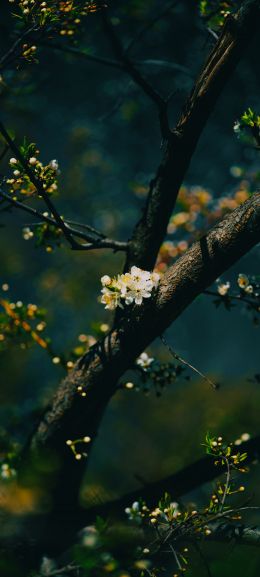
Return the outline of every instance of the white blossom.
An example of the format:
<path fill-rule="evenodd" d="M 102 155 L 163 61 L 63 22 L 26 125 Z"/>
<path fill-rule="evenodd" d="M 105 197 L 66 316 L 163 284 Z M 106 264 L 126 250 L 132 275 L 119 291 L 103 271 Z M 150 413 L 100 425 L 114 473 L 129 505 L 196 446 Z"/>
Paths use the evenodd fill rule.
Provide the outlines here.
<path fill-rule="evenodd" d="M 154 358 L 147 356 L 149 355 L 145 352 L 143 352 L 138 358 L 136 361 L 136 364 L 145 370 L 153 363 L 154 359 Z"/>
<path fill-rule="evenodd" d="M 225 296 L 227 294 L 230 287 L 230 282 L 226 282 L 226 283 L 219 284 L 217 289 L 219 294 L 222 296 Z"/>
<path fill-rule="evenodd" d="M 120 303 L 121 296 L 119 292 L 115 291 L 110 291 L 109 289 L 105 288 L 100 292 L 102 293 L 101 302 L 103 304 L 105 304 L 105 309 L 111 310 L 115 310 L 118 307 L 123 308 L 121 302 Z"/>
<path fill-rule="evenodd" d="M 240 273 L 238 276 L 237 282 L 239 287 L 239 288 L 244 289 L 249 285 L 249 281 L 248 277 L 244 274 Z"/>
<path fill-rule="evenodd" d="M 236 135 L 237 134 L 239 137 L 241 130 L 241 126 L 239 121 L 236 121 L 234 124 L 233 129 Z"/>
<path fill-rule="evenodd" d="M 127 305 L 132 304 L 133 302 L 137 305 L 141 305 L 143 301 L 144 298 L 150 298 L 151 296 L 151 289 L 145 286 L 137 285 L 132 288 L 132 290 L 128 291 L 125 297 L 125 301 Z"/>
<path fill-rule="evenodd" d="M 106 286 L 110 284 L 111 282 L 111 277 L 107 275 L 105 275 L 101 277 L 101 282 L 102 286 Z"/>
<path fill-rule="evenodd" d="M 33 166 L 37 164 L 37 162 L 38 162 L 36 157 L 30 157 L 29 162 L 29 164 Z"/>
<path fill-rule="evenodd" d="M 250 438 L 250 434 L 248 433 L 243 433 L 241 436 L 241 440 L 244 441 L 248 441 Z"/>
<path fill-rule="evenodd" d="M 140 505 L 138 501 L 136 501 L 130 506 L 132 507 L 128 507 L 125 509 L 125 513 L 127 514 L 129 520 L 134 520 L 138 522 L 140 522 L 142 517 L 141 518 L 141 514 Z"/>
<path fill-rule="evenodd" d="M 158 287 L 160 277 L 158 273 L 143 270 L 136 266 L 132 266 L 130 272 L 123 274 L 113 278 L 107 275 L 101 276 L 101 283 L 103 287 L 102 292 L 101 302 L 106 305 L 105 308 L 112 310 L 118 307 L 123 307 L 122 302 L 128 305 L 132 304 L 141 305 L 144 299 L 152 297 L 152 291 Z"/>
<path fill-rule="evenodd" d="M 55 172 L 57 173 L 55 174 L 60 174 L 59 165 L 56 159 L 54 159 L 49 162 L 49 167 Z"/>

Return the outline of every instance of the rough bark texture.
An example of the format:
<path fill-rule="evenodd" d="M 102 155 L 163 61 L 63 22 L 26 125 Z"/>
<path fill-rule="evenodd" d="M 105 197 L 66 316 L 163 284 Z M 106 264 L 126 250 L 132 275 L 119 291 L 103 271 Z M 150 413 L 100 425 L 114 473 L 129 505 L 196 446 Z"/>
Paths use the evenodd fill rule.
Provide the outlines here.
<path fill-rule="evenodd" d="M 131 314 L 131 320 L 127 317 L 121 320 L 119 327 L 106 336 L 102 342 L 97 344 L 90 353 L 81 359 L 59 387 L 51 407 L 46 413 L 32 439 L 31 447 L 33 451 L 49 450 L 59 455 L 60 465 L 57 481 L 57 493 L 53 492 L 55 507 L 63 512 L 69 507 L 74 508 L 77 501 L 79 480 L 83 472 L 84 464 L 76 461 L 66 445 L 66 440 L 89 435 L 94 441 L 101 418 L 109 400 L 116 390 L 118 379 L 132 364 L 137 356 L 180 315 L 189 304 L 218 277 L 257 243 L 260 238 L 260 194 L 255 194 L 252 198 L 235 210 L 188 250 L 167 272 L 161 280 L 157 295 L 143 306 L 134 308 Z M 87 397 L 81 398 L 76 390 L 79 385 L 85 387 Z"/>
<path fill-rule="evenodd" d="M 260 0 L 250 0 L 245 2 L 237 14 L 228 18 L 221 35 L 205 64 L 184 107 L 183 111 L 175 129 L 168 136 L 165 153 L 156 175 L 150 186 L 150 190 L 142 218 L 138 223 L 130 240 L 126 269 L 128 269 L 134 264 L 148 270 L 153 268 L 155 263 L 160 246 L 165 236 L 169 220 L 175 205 L 179 190 L 204 127 L 222 91 L 259 26 L 260 12 Z"/>

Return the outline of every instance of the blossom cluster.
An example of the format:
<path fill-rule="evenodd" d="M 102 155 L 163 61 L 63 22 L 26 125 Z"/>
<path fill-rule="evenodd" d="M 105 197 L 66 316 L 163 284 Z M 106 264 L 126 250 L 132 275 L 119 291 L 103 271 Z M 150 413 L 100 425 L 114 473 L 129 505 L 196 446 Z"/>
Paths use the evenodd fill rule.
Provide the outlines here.
<path fill-rule="evenodd" d="M 28 166 L 28 170 L 26 170 L 21 161 L 14 157 L 10 158 L 9 163 L 12 173 L 11 177 L 6 180 L 7 185 L 9 185 L 11 194 L 15 194 L 19 193 L 23 195 L 32 196 L 36 191 L 36 189 L 30 178 L 30 173 L 33 173 L 34 177 L 41 183 L 43 188 L 48 194 L 54 194 L 57 190 L 57 178 L 60 172 L 58 163 L 56 159 L 51 160 L 47 165 L 44 165 L 38 158 L 39 151 L 34 143 L 29 144 L 25 144 L 19 148 L 24 159 Z"/>
<path fill-rule="evenodd" d="M 182 366 L 172 362 L 164 363 L 160 362 L 159 360 L 149 356 L 145 351 L 136 359 L 135 367 L 138 371 L 138 381 L 128 381 L 123 384 L 123 388 L 129 390 L 134 390 L 137 392 L 142 390 L 146 395 L 150 393 L 153 388 L 157 397 L 162 396 L 162 391 L 166 386 L 174 383 L 183 372 L 185 370 Z"/>
<path fill-rule="evenodd" d="M 31 23 L 40 28 L 51 27 L 53 32 L 57 32 L 62 36 L 66 36 L 73 37 L 76 32 L 80 29 L 82 17 L 88 16 L 108 6 L 99 0 L 95 2 L 91 0 L 84 2 L 77 2 L 70 0 L 52 0 L 48 2 L 35 0 L 9 0 L 9 3 L 14 5 L 15 12 L 13 14 L 22 21 L 24 25 Z"/>
<path fill-rule="evenodd" d="M 104 304 L 106 309 L 114 310 L 118 307 L 123 308 L 123 303 L 127 305 L 133 304 L 141 305 L 144 299 L 151 297 L 153 290 L 157 288 L 159 283 L 160 277 L 158 273 L 146 271 L 132 265 L 131 271 L 113 278 L 105 274 L 101 279 L 101 282 L 103 287 L 101 291 L 102 295 L 101 300 L 102 304 Z"/>
<path fill-rule="evenodd" d="M 254 292 L 254 286 L 250 281 L 247 275 L 240 273 L 238 276 L 237 283 L 240 289 L 248 294 L 253 294 Z"/>
<path fill-rule="evenodd" d="M 206 451 L 214 460 L 215 465 L 224 467 L 229 474 L 225 474 L 224 480 L 218 480 L 205 507 L 199 510 L 194 507 L 194 503 L 190 502 L 185 505 L 175 502 L 169 494 L 165 493 L 156 506 L 151 508 L 142 500 L 136 501 L 124 510 L 130 521 L 148 528 L 150 533 L 151 528 L 155 529 L 154 536 L 148 546 L 141 552 L 146 554 L 150 563 L 150 575 L 155 575 L 153 566 L 154 556 L 158 550 L 162 551 L 166 542 L 170 540 L 175 552 L 176 569 L 172 577 L 179 577 L 186 572 L 189 561 L 189 550 L 186 546 L 186 540 L 199 539 L 204 539 L 210 536 L 218 519 L 222 522 L 227 508 L 229 514 L 228 519 L 235 526 L 235 521 L 241 521 L 241 511 L 245 508 L 238 504 L 233 508 L 229 501 L 231 496 L 245 492 L 245 486 L 237 483 L 238 473 L 247 473 L 247 468 L 244 463 L 247 457 L 247 453 L 239 453 L 234 443 L 228 443 L 220 436 L 212 438 L 208 433 L 205 440 Z M 241 434 L 241 440 L 248 440 L 249 434 Z M 236 476 L 233 478 L 233 471 Z"/>
<path fill-rule="evenodd" d="M 28 226 L 24 227 L 22 231 L 22 235 L 24 240 L 30 240 L 34 239 L 36 247 L 44 247 L 47 253 L 51 253 L 56 247 L 60 247 L 62 244 L 63 236 L 63 232 L 58 228 L 54 225 L 47 222 L 43 222 L 39 223 L 36 223 L 32 226 Z M 41 215 L 46 218 L 53 216 L 46 211 Z"/>
<path fill-rule="evenodd" d="M 241 292 L 241 299 L 244 293 L 253 297 L 259 298 L 259 292 L 258 294 L 259 286 L 252 277 L 251 281 L 248 276 L 243 273 L 240 273 L 237 278 L 237 284 Z M 218 294 L 221 296 L 227 296 L 229 292 L 231 285 L 229 281 L 223 283 L 218 281 L 217 288 Z"/>
<path fill-rule="evenodd" d="M 129 520 L 139 523 L 144 519 L 147 520 L 153 525 L 157 523 L 159 519 L 162 521 L 171 521 L 176 518 L 181 516 L 178 502 L 172 502 L 169 495 L 165 495 L 164 499 L 154 509 L 150 509 L 143 501 L 136 501 L 129 507 L 125 508 L 125 512 Z"/>

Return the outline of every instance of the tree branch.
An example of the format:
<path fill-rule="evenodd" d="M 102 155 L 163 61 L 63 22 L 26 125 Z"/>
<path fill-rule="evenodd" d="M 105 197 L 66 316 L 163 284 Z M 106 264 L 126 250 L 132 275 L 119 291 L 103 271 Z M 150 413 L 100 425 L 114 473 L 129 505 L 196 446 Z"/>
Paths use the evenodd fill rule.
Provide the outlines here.
<path fill-rule="evenodd" d="M 122 63 L 123 70 L 126 72 L 143 91 L 157 106 L 159 114 L 160 125 L 163 138 L 167 138 L 169 131 L 167 111 L 167 106 L 168 102 L 158 93 L 132 62 L 127 55 L 120 40 L 116 34 L 105 10 L 102 10 L 102 18 L 105 31 L 108 37 L 117 60 Z"/>
<path fill-rule="evenodd" d="M 4 70 L 5 67 L 10 64 L 9 58 L 10 60 L 10 57 L 12 62 L 13 57 L 16 58 L 17 54 L 16 55 L 17 50 L 20 46 L 20 45 L 25 39 L 28 36 L 33 32 L 37 30 L 35 23 L 33 26 L 23 32 L 15 41 L 8 51 L 1 57 L 0 62 L 0 70 Z"/>
<path fill-rule="evenodd" d="M 101 64 L 110 67 L 122 70 L 124 69 L 123 65 L 119 61 L 110 59 L 104 57 L 89 53 L 88 52 L 70 45 L 62 45 L 56 42 L 50 42 L 42 41 L 41 46 L 60 51 L 65 53 L 72 54 L 86 60 L 90 62 Z"/>
<path fill-rule="evenodd" d="M 166 234 L 169 219 L 174 209 L 180 187 L 183 181 L 202 131 L 223 89 L 255 33 L 258 29 L 260 17 L 260 0 L 246 0 L 238 12 L 227 19 L 219 39 L 216 43 L 203 68 L 185 105 L 179 120 L 167 141 L 164 156 L 155 176 L 150 185 L 150 189 L 143 215 L 136 227 L 130 240 L 128 256 L 125 268 L 129 269 L 133 264 L 145 269 L 153 269 L 160 246 Z"/>
<path fill-rule="evenodd" d="M 92 235 L 83 232 L 70 226 L 70 221 L 62 220 L 67 231 L 72 235 L 87 241 L 87 244 L 78 243 L 74 250 L 83 250 L 102 249 L 107 248 L 116 251 L 127 251 L 127 243 L 108 238 L 104 235 L 92 227 L 84 224 L 76 223 L 76 226 L 88 229 L 92 232 Z M 60 229 L 60 225 L 52 218 L 47 216 L 35 209 L 15 199 L 0 189 L 0 197 L 11 205 L 30 214 L 35 217 L 39 218 L 40 220 Z M 41 224 L 40 222 L 35 224 Z"/>
<path fill-rule="evenodd" d="M 74 510 L 77 505 L 79 481 L 85 469 L 85 463 L 76 461 L 66 445 L 66 440 L 90 435 L 93 444 L 104 411 L 110 399 L 116 391 L 118 379 L 131 366 L 138 355 L 179 316 L 190 303 L 217 278 L 257 243 L 260 238 L 260 194 L 256 194 L 229 215 L 190 248 L 167 272 L 161 280 L 157 296 L 143 306 L 134 308 L 130 319 L 126 317 L 121 320 L 119 325 L 91 349 L 89 353 L 80 359 L 60 386 L 56 394 L 51 407 L 44 416 L 35 433 L 30 444 L 32 452 L 40 452 L 47 449 L 58 454 L 62 464 L 59 474 L 56 479 L 56 490 L 53 501 L 59 512 L 70 509 Z M 83 387 L 86 394 L 84 399 L 78 394 L 77 387 Z"/>
<path fill-rule="evenodd" d="M 166 492 L 170 494 L 173 500 L 177 500 L 184 495 L 213 480 L 225 472 L 225 466 L 215 466 L 212 458 L 205 456 L 175 473 L 155 482 L 149 483 L 139 489 L 126 494 L 122 497 L 108 502 L 91 507 L 82 516 L 81 522 L 84 524 L 86 521 L 93 520 L 98 514 L 105 517 L 112 516 L 122 516 L 126 507 L 130 507 L 133 502 L 143 499 L 151 507 L 155 507 L 159 501 Z M 239 451 L 247 453 L 246 465 L 258 458 L 260 454 L 260 435 L 259 435 L 243 443 L 239 447 Z"/>
<path fill-rule="evenodd" d="M 141 39 L 143 39 L 144 36 L 147 32 L 149 30 L 153 27 L 162 19 L 178 4 L 178 0 L 172 0 L 165 6 L 164 6 L 162 10 L 144 24 L 140 30 L 138 30 L 136 34 L 132 39 L 127 46 L 125 50 L 125 54 L 128 54 L 133 48 L 136 43 Z"/>
<path fill-rule="evenodd" d="M 70 245 L 72 249 L 78 249 L 78 243 L 73 238 L 66 225 L 62 219 L 59 213 L 55 207 L 50 197 L 46 192 L 40 179 L 36 177 L 34 173 L 31 169 L 26 160 L 7 131 L 2 123 L 0 121 L 0 132 L 8 145 L 17 158 L 21 163 L 24 169 L 30 180 L 35 187 L 40 197 L 42 197 L 46 205 L 51 212 L 58 226 L 62 231 L 66 239 Z"/>

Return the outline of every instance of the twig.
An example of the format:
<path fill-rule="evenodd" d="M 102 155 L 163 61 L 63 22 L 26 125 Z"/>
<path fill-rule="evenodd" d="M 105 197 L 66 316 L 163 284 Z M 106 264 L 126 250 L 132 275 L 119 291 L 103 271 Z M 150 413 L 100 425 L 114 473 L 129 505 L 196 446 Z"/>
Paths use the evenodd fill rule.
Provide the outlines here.
<path fill-rule="evenodd" d="M 219 37 L 216 33 L 217 32 L 213 31 L 210 27 L 207 27 L 207 31 L 208 31 L 210 35 L 212 35 L 215 40 L 218 41 Z"/>
<path fill-rule="evenodd" d="M 151 29 L 153 26 L 157 24 L 157 22 L 168 14 L 174 6 L 178 4 L 179 3 L 175 0 L 173 1 L 172 1 L 157 14 L 152 18 L 144 24 L 144 25 L 136 34 L 129 43 L 125 50 L 125 54 L 129 53 L 132 49 L 135 44 L 141 39 L 143 39 L 143 37 L 147 31 Z"/>
<path fill-rule="evenodd" d="M 144 60 L 133 60 L 132 62 L 137 65 L 142 66 L 156 66 L 161 68 L 163 67 L 182 72 L 191 76 L 191 71 L 186 67 L 173 61 L 160 60 L 156 59 L 146 59 Z"/>
<path fill-rule="evenodd" d="M 211 387 L 215 390 L 219 389 L 219 384 L 215 383 L 195 367 L 178 355 L 172 348 L 168 343 L 165 338 L 164 335 L 160 335 L 160 338 L 163 343 L 166 347 L 172 356 L 177 360 L 188 367 L 195 372 L 211 385 Z"/>
<path fill-rule="evenodd" d="M 98 239 L 93 239 L 93 237 L 85 233 L 78 230 L 67 225 L 66 221 L 63 221 L 69 232 L 75 236 L 84 240 L 88 240 L 88 244 L 81 244 L 77 243 L 77 250 L 87 250 L 101 248 L 111 248 L 116 251 L 127 251 L 127 243 L 122 242 L 107 238 L 104 236 Z M 1 190 L 0 191 L 0 197 L 1 197 L 12 205 L 30 214 L 35 217 L 39 218 L 50 225 L 60 228 L 56 221 L 50 217 L 46 216 L 42 213 L 35 209 L 13 198 Z M 35 226 L 41 224 L 41 223 L 34 223 L 30 226 Z M 83 225 L 87 228 L 88 228 L 88 225 Z"/>
<path fill-rule="evenodd" d="M 77 222 L 69 220 L 66 220 L 66 222 L 70 225 L 76 226 L 80 228 L 82 228 L 88 230 L 99 237 L 104 239 L 105 237 L 106 239 L 106 235 L 92 226 L 88 225 L 84 223 Z"/>
<path fill-rule="evenodd" d="M 50 42 L 43 42 L 40 44 L 44 47 L 51 48 L 60 51 L 76 55 L 91 62 L 102 64 L 106 66 L 115 68 L 121 70 L 125 67 L 118 61 L 95 55 L 88 53 L 85 51 L 72 46 L 66 45 L 62 45 L 58 43 Z"/>
<path fill-rule="evenodd" d="M 173 546 L 170 543 L 170 548 L 173 553 L 177 566 L 180 571 L 182 571 L 182 567 L 179 560 L 178 556 Z"/>
<path fill-rule="evenodd" d="M 254 306 L 255 303 L 247 298 L 243 296 L 238 295 L 228 294 L 227 297 L 233 300 L 236 300 L 242 303 L 246 303 L 252 306 Z M 213 291 L 207 290 L 206 291 L 205 289 L 204 294 L 216 297 L 220 297 L 219 293 Z"/>
<path fill-rule="evenodd" d="M 70 564 L 61 568 L 52 570 L 53 571 L 48 572 L 48 577 L 53 577 L 57 575 L 61 575 L 67 573 L 69 573 L 80 570 L 80 566 L 72 564 Z M 43 577 L 44 573 L 40 573 L 38 577 Z"/>
<path fill-rule="evenodd" d="M 54 42 L 41 42 L 37 43 L 44 47 L 66 53 L 81 57 L 83 59 L 106 66 L 115 68 L 122 71 L 126 71 L 124 66 L 121 62 L 117 60 L 109 59 L 105 57 L 89 53 L 79 48 L 67 45 L 62 45 L 58 43 Z M 137 60 L 135 59 L 130 61 L 134 64 L 132 65 L 145 66 L 155 66 L 169 68 L 175 70 L 191 75 L 190 70 L 186 67 L 182 65 L 175 62 L 169 61 L 154 59 Z"/>
<path fill-rule="evenodd" d="M 226 478 L 225 487 L 221 502 L 220 511 L 223 512 L 224 507 L 230 483 L 230 465 L 228 460 L 225 456 L 224 458 L 227 468 Z"/>
<path fill-rule="evenodd" d="M 9 149 L 9 145 L 7 143 L 4 147 L 4 148 L 0 156 L 0 160 L 1 162 L 4 158 Z"/>
<path fill-rule="evenodd" d="M 13 140 L 10 136 L 1 121 L 0 123 L 0 131 L 2 135 L 8 144 L 10 148 L 21 163 L 28 176 L 38 192 L 39 196 L 43 198 L 48 208 L 51 212 L 55 219 L 58 226 L 63 232 L 65 237 L 71 246 L 72 250 L 78 248 L 78 243 L 74 240 L 69 231 L 67 226 L 64 222 L 61 217 L 50 198 L 43 187 L 42 183 L 35 175 Z"/>
<path fill-rule="evenodd" d="M 123 70 L 129 74 L 136 84 L 140 86 L 145 94 L 155 103 L 158 109 L 162 135 L 165 137 L 169 135 L 169 128 L 167 110 L 167 102 L 153 87 L 135 66 L 133 62 L 128 57 L 119 38 L 116 34 L 112 25 L 105 11 L 102 11 L 102 16 L 104 29 L 109 39 L 115 55 L 119 62 L 121 62 Z"/>
<path fill-rule="evenodd" d="M 3 69 L 8 60 L 8 58 L 14 54 L 16 50 L 16 49 L 19 45 L 24 39 L 24 38 L 28 36 L 31 32 L 36 31 L 36 26 L 34 25 L 23 33 L 13 44 L 6 54 L 0 59 L 0 69 Z"/>

